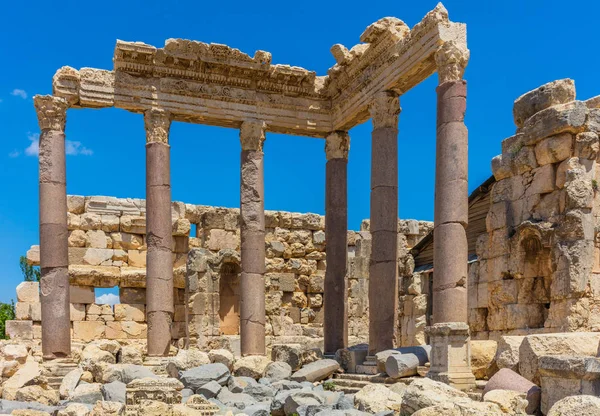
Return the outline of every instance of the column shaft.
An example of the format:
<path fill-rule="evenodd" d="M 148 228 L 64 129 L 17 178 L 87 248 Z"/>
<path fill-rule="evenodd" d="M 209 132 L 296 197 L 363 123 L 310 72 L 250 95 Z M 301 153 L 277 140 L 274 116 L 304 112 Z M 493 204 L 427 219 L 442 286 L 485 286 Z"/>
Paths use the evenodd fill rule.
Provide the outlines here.
<path fill-rule="evenodd" d="M 466 83 L 463 79 L 441 83 L 437 89 L 438 97 L 436 159 L 434 253 L 434 296 L 433 313 L 434 323 L 451 322 L 467 322 L 467 289 L 468 249 L 466 231 L 468 220 L 468 134 L 464 121 L 466 106 Z"/>
<path fill-rule="evenodd" d="M 148 356 L 166 356 L 169 352 L 171 341 L 171 324 L 174 311 L 173 283 L 172 233 L 170 172 L 170 147 L 168 143 L 168 134 L 170 123 L 168 114 L 159 110 L 149 110 L 145 115 L 145 120 L 147 137 L 146 152 L 146 229 L 147 251 L 146 281 L 147 301 L 147 321 L 148 325 L 147 340 Z"/>
<path fill-rule="evenodd" d="M 42 336 L 42 352 L 44 358 L 51 359 L 69 356 L 71 351 L 70 318 L 70 300 L 68 266 L 68 240 L 67 217 L 65 138 L 64 132 L 67 104 L 63 99 L 47 96 L 35 96 L 34 101 L 41 130 L 39 145 L 39 197 L 41 292 Z"/>
<path fill-rule="evenodd" d="M 375 354 L 380 351 L 393 348 L 397 330 L 397 311 L 398 295 L 397 268 L 398 190 L 398 115 L 400 111 L 398 95 L 392 92 L 383 92 L 378 94 L 370 108 L 373 120 L 371 174 L 370 230 L 372 237 L 372 247 L 369 271 L 369 355 Z"/>
<path fill-rule="evenodd" d="M 333 355 L 338 349 L 346 348 L 348 344 L 347 285 L 346 273 L 347 269 L 347 160 L 349 144 L 347 132 L 336 132 L 327 137 L 326 146 L 327 161 L 326 166 L 325 228 L 326 240 L 326 270 L 324 288 L 324 353 Z"/>
<path fill-rule="evenodd" d="M 242 356 L 265 354 L 265 286 L 264 282 L 265 264 L 265 230 L 264 207 L 264 178 L 262 145 L 265 137 L 265 124 L 258 121 L 247 121 L 242 124 L 240 136 L 242 146 L 241 157 L 240 221 L 241 231 L 241 278 L 240 287 L 241 291 L 240 310 L 240 338 Z"/>

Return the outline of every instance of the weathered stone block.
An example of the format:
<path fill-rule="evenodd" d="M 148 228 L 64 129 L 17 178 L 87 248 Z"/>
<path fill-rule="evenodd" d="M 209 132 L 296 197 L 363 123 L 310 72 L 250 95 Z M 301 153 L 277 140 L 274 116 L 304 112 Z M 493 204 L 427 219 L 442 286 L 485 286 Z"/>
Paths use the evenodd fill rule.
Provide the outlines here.
<path fill-rule="evenodd" d="M 116 321 L 128 321 L 145 322 L 145 305 L 141 304 L 125 304 L 121 303 L 114 306 L 114 313 Z"/>
<path fill-rule="evenodd" d="M 106 333 L 106 324 L 101 321 L 73 321 L 73 338 L 85 342 L 89 342 L 94 340 L 103 339 Z"/>
<path fill-rule="evenodd" d="M 133 287 L 138 288 L 145 288 L 146 284 L 146 268 L 126 267 L 122 267 L 121 269 L 120 286 L 124 288 L 129 288 Z"/>
<path fill-rule="evenodd" d="M 570 157 L 573 152 L 573 139 L 571 133 L 563 133 L 558 135 L 549 137 L 537 143 L 535 147 L 535 153 L 537 161 L 540 166 L 560 162 Z"/>
<path fill-rule="evenodd" d="M 582 101 L 574 101 L 569 103 L 556 105 L 545 109 L 537 113 L 525 121 L 521 130 L 523 135 L 525 144 L 532 145 L 545 138 L 565 132 L 574 133 L 580 133 L 585 127 L 585 123 L 589 110 Z"/>
<path fill-rule="evenodd" d="M 40 252 L 39 245 L 32 245 L 26 254 L 27 259 L 27 263 L 30 265 L 36 266 L 40 264 Z"/>
<path fill-rule="evenodd" d="M 83 214 L 84 212 L 85 205 L 85 201 L 83 196 L 73 195 L 68 195 L 67 198 L 67 208 L 68 212 L 75 214 Z"/>
<path fill-rule="evenodd" d="M 112 240 L 112 244 L 114 249 L 130 250 L 135 250 L 139 249 L 144 246 L 143 237 L 140 235 L 123 232 L 114 232 L 110 234 Z"/>
<path fill-rule="evenodd" d="M 517 127 L 522 127 L 525 121 L 533 115 L 545 109 L 558 104 L 563 104 L 571 102 L 575 100 L 576 96 L 574 81 L 570 79 L 563 79 L 552 81 L 524 94 L 515 100 L 513 108 L 514 121 Z"/>
<path fill-rule="evenodd" d="M 213 251 L 217 251 L 223 249 L 230 249 L 237 250 L 239 249 L 240 239 L 238 235 L 234 232 L 230 231 L 226 231 L 222 229 L 211 229 L 209 233 L 208 243 L 208 248 Z"/>
<path fill-rule="evenodd" d="M 33 339 L 33 321 L 25 321 L 7 320 L 5 325 L 5 329 L 7 336 L 11 339 Z"/>
<path fill-rule="evenodd" d="M 73 321 L 83 321 L 85 320 L 86 312 L 86 305 L 82 303 L 71 303 L 70 306 L 70 320 Z"/>
<path fill-rule="evenodd" d="M 73 285 L 82 286 L 105 287 L 113 287 L 119 285 L 120 277 L 120 270 L 118 267 L 104 266 L 72 265 L 69 268 L 70 283 Z"/>
<path fill-rule="evenodd" d="M 78 286 L 70 285 L 70 299 L 71 303 L 84 304 L 90 304 L 95 302 L 95 292 L 94 287 L 88 286 Z"/>
<path fill-rule="evenodd" d="M 562 333 L 530 335 L 526 336 L 519 349 L 519 373 L 524 377 L 536 384 L 539 384 L 539 370 L 538 365 L 540 358 L 545 355 L 571 355 L 595 357 L 597 353 L 600 342 L 600 333 L 572 332 L 574 333 Z"/>
<path fill-rule="evenodd" d="M 20 302 L 26 302 L 33 303 L 40 302 L 39 287 L 39 282 L 22 282 L 16 287 L 17 301 Z"/>
<path fill-rule="evenodd" d="M 146 288 L 136 288 L 120 287 L 119 292 L 120 302 L 124 304 L 146 304 Z"/>
<path fill-rule="evenodd" d="M 141 216 L 124 215 L 120 217 L 120 230 L 123 232 L 135 234 L 146 234 L 146 221 L 145 217 Z"/>

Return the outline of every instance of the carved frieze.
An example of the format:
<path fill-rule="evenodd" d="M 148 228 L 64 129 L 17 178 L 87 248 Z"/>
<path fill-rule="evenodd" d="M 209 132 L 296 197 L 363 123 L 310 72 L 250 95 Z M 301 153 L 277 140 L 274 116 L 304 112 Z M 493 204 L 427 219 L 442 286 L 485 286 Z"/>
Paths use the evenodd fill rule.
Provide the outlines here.
<path fill-rule="evenodd" d="M 34 105 L 37 113 L 40 130 L 52 130 L 64 132 L 66 123 L 66 118 L 67 102 L 62 98 L 49 95 L 43 96 L 37 94 L 34 98 Z"/>
<path fill-rule="evenodd" d="M 126 415 L 137 415 L 141 403 L 146 400 L 159 401 L 168 404 L 180 404 L 182 399 L 181 391 L 184 386 L 180 381 L 170 378 L 163 379 L 146 377 L 132 381 L 126 386 Z"/>

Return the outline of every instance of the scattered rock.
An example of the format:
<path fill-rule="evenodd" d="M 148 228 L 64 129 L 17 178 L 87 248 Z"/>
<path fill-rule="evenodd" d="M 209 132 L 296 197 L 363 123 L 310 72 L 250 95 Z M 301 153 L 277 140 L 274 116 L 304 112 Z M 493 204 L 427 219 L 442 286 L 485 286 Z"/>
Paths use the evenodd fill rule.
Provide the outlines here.
<path fill-rule="evenodd" d="M 284 344 L 280 345 L 272 345 L 271 356 L 272 361 L 280 361 L 285 362 L 291 366 L 293 372 L 299 370 L 302 366 L 302 346 L 299 344 Z"/>
<path fill-rule="evenodd" d="M 101 391 L 105 401 L 114 402 L 125 403 L 126 393 L 126 384 L 120 381 L 115 381 L 103 385 Z"/>
<path fill-rule="evenodd" d="M 185 387 L 189 388 L 195 391 L 202 386 L 207 383 L 214 380 L 222 386 L 226 385 L 230 375 L 228 368 L 224 364 L 218 363 L 214 363 L 212 364 L 207 364 L 184 371 L 179 374 L 179 380 L 183 383 Z"/>
<path fill-rule="evenodd" d="M 497 348 L 497 342 L 492 340 L 471 340 L 471 369 L 477 380 L 485 379 L 488 371 L 494 364 Z"/>
<path fill-rule="evenodd" d="M 79 403 L 71 403 L 65 408 L 61 410 L 57 413 L 57 416 L 87 416 L 91 413 L 91 409 L 87 406 L 83 404 Z"/>
<path fill-rule="evenodd" d="M 324 359 L 304 365 L 301 369 L 292 374 L 291 379 L 295 381 L 306 381 L 313 382 L 322 380 L 327 378 L 339 369 L 339 363 L 332 359 Z"/>
<path fill-rule="evenodd" d="M 207 399 L 211 399 L 212 398 L 217 397 L 222 388 L 222 386 L 217 382 L 213 380 L 205 384 L 196 390 L 196 394 L 199 394 L 203 396 Z"/>
<path fill-rule="evenodd" d="M 17 401 L 32 402 L 37 402 L 46 405 L 57 405 L 60 400 L 60 396 L 58 391 L 50 389 L 47 390 L 37 385 L 31 385 L 20 388 L 17 392 L 15 397 Z"/>
<path fill-rule="evenodd" d="M 263 374 L 267 366 L 271 361 L 270 359 L 264 356 L 256 355 L 258 356 L 247 356 L 236 360 L 234 364 L 234 374 L 237 376 L 244 376 L 253 378 L 258 379 L 263 376 Z"/>
<path fill-rule="evenodd" d="M 587 395 L 582 395 L 578 396 L 570 396 L 556 402 L 549 411 L 547 416 L 565 416 L 569 415 L 584 416 L 600 416 L 600 397 L 598 397 Z"/>
<path fill-rule="evenodd" d="M 143 354 L 141 348 L 133 345 L 122 346 L 119 357 L 119 362 L 123 364 L 128 364 L 143 365 Z"/>
<path fill-rule="evenodd" d="M 175 357 L 173 357 L 166 367 L 166 371 L 170 377 L 175 378 L 177 377 L 179 372 L 211 363 L 209 355 L 196 349 L 184 350 L 186 349 L 180 349 Z"/>
<path fill-rule="evenodd" d="M 211 363 L 221 363 L 225 365 L 232 372 L 235 359 L 233 354 L 229 351 L 225 349 L 217 349 L 215 350 L 210 350 L 208 354 Z"/>
<path fill-rule="evenodd" d="M 286 415 L 299 414 L 298 407 L 303 406 L 318 406 L 323 404 L 323 400 L 321 396 L 312 391 L 306 391 L 302 390 L 289 394 L 285 400 L 284 409 Z"/>
<path fill-rule="evenodd" d="M 369 384 L 364 387 L 354 395 L 354 404 L 359 410 L 374 413 L 386 411 L 390 411 L 399 412 L 403 397 L 403 396 L 392 391 L 382 384 Z"/>
<path fill-rule="evenodd" d="M 11 400 L 15 400 L 17 391 L 24 386 L 31 384 L 40 384 L 34 381 L 37 380 L 41 377 L 42 370 L 39 364 L 34 361 L 29 361 L 20 368 L 16 373 L 3 383 L 2 395 L 3 399 Z"/>
<path fill-rule="evenodd" d="M 64 399 L 68 398 L 75 389 L 79 383 L 84 371 L 79 368 L 76 368 L 68 373 L 64 376 L 60 386 L 59 391 L 60 397 Z"/>
<path fill-rule="evenodd" d="M 281 361 L 274 362 L 270 362 L 266 367 L 263 375 L 273 381 L 277 381 L 287 379 L 291 376 L 292 372 L 292 368 L 288 363 Z"/>
<path fill-rule="evenodd" d="M 407 388 L 402 396 L 401 413 L 409 415 L 421 409 L 446 403 L 455 401 L 458 399 L 469 399 L 466 393 L 442 383 L 426 378 L 414 380 Z"/>
<path fill-rule="evenodd" d="M 85 403 L 94 405 L 98 401 L 103 401 L 102 388 L 102 384 L 98 383 L 82 384 L 80 383 L 75 389 L 72 393 L 69 399 L 74 402 Z"/>
<path fill-rule="evenodd" d="M 257 402 L 250 395 L 243 393 L 234 393 L 230 392 L 228 388 L 224 387 L 220 391 L 217 397 L 218 400 L 225 405 L 228 406 L 234 407 L 238 409 L 243 410 L 245 407 L 256 403 Z"/>
<path fill-rule="evenodd" d="M 524 393 L 508 390 L 497 389 L 490 391 L 483 396 L 483 401 L 497 404 L 503 412 L 510 414 L 525 414 L 528 402 Z"/>

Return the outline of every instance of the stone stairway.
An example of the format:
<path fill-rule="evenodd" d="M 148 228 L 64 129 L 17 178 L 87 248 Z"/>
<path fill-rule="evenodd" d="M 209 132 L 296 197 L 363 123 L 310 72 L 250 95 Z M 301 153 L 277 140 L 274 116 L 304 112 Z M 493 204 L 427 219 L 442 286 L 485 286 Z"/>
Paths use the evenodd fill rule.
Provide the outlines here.
<path fill-rule="evenodd" d="M 394 379 L 387 377 L 385 373 L 380 373 L 372 375 L 362 374 L 351 374 L 345 373 L 339 374 L 334 374 L 333 383 L 334 383 L 336 391 L 341 391 L 347 394 L 354 394 L 367 385 L 375 383 L 389 384 L 400 383 L 409 384 L 416 377 L 410 377 L 399 379 Z"/>
<path fill-rule="evenodd" d="M 58 390 L 60 386 L 65 375 L 71 371 L 77 368 L 79 366 L 70 358 L 65 358 L 59 359 L 45 361 L 41 364 L 43 369 L 42 374 L 47 378 L 49 387 Z"/>

